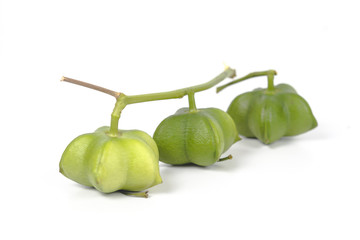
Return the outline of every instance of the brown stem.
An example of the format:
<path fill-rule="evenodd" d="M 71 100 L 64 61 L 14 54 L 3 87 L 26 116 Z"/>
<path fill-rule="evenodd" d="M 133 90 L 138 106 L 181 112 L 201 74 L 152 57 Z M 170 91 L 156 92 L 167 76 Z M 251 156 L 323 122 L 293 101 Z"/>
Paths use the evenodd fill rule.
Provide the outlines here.
<path fill-rule="evenodd" d="M 227 160 L 232 159 L 232 155 L 228 155 L 227 157 L 221 158 L 217 161 L 221 162 L 219 161 L 223 161 Z"/>
<path fill-rule="evenodd" d="M 136 192 L 128 191 L 120 190 L 121 193 L 128 196 L 141 197 L 146 198 L 150 197 L 148 195 L 148 191 L 144 191 Z"/>
<path fill-rule="evenodd" d="M 95 85 L 81 81 L 74 79 L 66 77 L 62 77 L 61 81 L 63 81 L 78 85 L 82 86 L 99 91 L 110 95 L 116 98 L 118 98 L 121 93 L 111 90 Z"/>

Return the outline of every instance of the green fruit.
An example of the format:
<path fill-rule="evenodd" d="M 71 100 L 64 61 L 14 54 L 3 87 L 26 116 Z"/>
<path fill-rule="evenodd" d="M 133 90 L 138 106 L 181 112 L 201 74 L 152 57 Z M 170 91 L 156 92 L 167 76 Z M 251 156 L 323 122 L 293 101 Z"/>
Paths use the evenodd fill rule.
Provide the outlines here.
<path fill-rule="evenodd" d="M 244 93 L 236 97 L 231 103 L 227 111 L 230 116 L 234 119 L 239 134 L 248 137 L 256 137 L 264 143 L 269 144 L 279 139 L 284 136 L 294 136 L 309 131 L 317 126 L 317 122 L 308 103 L 296 92 L 294 88 L 286 84 L 273 85 L 273 76 L 276 72 L 268 72 L 269 82 L 268 88 L 262 89 L 255 89 L 254 91 Z M 243 79 L 247 79 L 245 76 Z M 220 87 L 222 90 L 224 87 Z"/>
<path fill-rule="evenodd" d="M 109 127 L 102 127 L 92 133 L 82 135 L 76 138 L 68 145 L 63 154 L 60 163 L 60 172 L 68 178 L 82 185 L 94 187 L 101 192 L 108 193 L 120 190 L 133 191 L 141 191 L 158 184 L 162 182 L 159 172 L 158 159 L 159 158 L 157 146 L 153 139 L 147 133 L 137 130 L 119 130 L 117 136 L 109 136 Z"/>
<path fill-rule="evenodd" d="M 229 115 L 221 110 L 214 108 L 199 109 L 194 111 L 187 108 L 183 108 L 178 110 L 175 114 L 163 120 L 157 128 L 154 134 L 154 139 L 157 144 L 159 149 L 160 161 L 170 164 L 177 165 L 181 165 L 191 163 L 202 166 L 208 166 L 213 164 L 218 161 L 222 153 L 228 150 L 233 143 L 238 140 L 236 127 L 233 121 Z"/>

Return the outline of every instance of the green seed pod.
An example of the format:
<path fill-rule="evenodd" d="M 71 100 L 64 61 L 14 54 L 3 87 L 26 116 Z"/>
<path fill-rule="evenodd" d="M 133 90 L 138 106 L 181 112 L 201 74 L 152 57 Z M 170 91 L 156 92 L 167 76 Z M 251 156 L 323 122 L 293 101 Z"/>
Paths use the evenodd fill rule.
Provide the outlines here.
<path fill-rule="evenodd" d="M 252 138 L 256 137 L 264 143 L 269 144 L 279 139 L 284 136 L 294 136 L 309 131 L 317 126 L 317 122 L 308 103 L 296 92 L 294 88 L 287 84 L 273 85 L 273 79 L 276 72 L 272 70 L 269 71 L 253 73 L 248 75 L 243 78 L 234 81 L 224 86 L 218 88 L 219 91 L 228 86 L 252 77 L 268 75 L 268 88 L 264 89 L 260 88 L 253 91 L 244 93 L 236 97 L 231 103 L 227 111 L 234 120 L 238 131 L 241 135 Z"/>
<path fill-rule="evenodd" d="M 189 94 L 190 108 L 184 108 L 180 109 L 174 114 L 162 121 L 155 131 L 153 138 L 157 144 L 159 149 L 160 161 L 170 164 L 177 165 L 181 165 L 191 163 L 202 166 L 209 166 L 220 160 L 221 154 L 228 150 L 235 141 L 239 140 L 235 124 L 231 117 L 226 113 L 219 109 L 214 108 L 196 109 L 193 99 Z"/>
<path fill-rule="evenodd" d="M 92 133 L 82 135 L 74 139 L 66 148 L 61 158 L 60 164 L 60 172 L 69 179 L 86 186 L 91 186 L 104 193 L 109 193 L 120 190 L 131 191 L 141 191 L 158 184 L 162 182 L 159 172 L 158 159 L 158 150 L 155 142 L 149 135 L 142 131 L 136 130 L 119 130 L 117 135 L 113 136 L 109 134 L 109 127 L 102 127 Z"/>

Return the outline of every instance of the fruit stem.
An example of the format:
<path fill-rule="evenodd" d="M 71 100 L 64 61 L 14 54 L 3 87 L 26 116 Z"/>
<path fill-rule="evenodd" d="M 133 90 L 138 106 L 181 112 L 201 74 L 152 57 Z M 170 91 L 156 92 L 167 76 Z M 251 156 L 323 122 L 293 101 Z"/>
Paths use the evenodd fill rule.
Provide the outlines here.
<path fill-rule="evenodd" d="M 217 161 L 220 161 L 218 162 L 228 160 L 232 159 L 232 155 L 228 155 L 227 157 L 221 158 Z"/>
<path fill-rule="evenodd" d="M 197 85 L 190 87 L 180 89 L 171 91 L 155 93 L 145 94 L 138 95 L 126 96 L 126 100 L 127 104 L 132 104 L 136 103 L 153 101 L 170 99 L 181 98 L 187 95 L 191 92 L 195 93 L 198 92 L 206 90 L 214 86 L 225 79 L 225 78 L 229 77 L 233 78 L 236 74 L 235 70 L 230 68 L 231 67 L 226 67 L 226 69 L 220 74 L 211 80 L 205 83 Z"/>
<path fill-rule="evenodd" d="M 190 91 L 188 94 L 189 107 L 189 111 L 192 112 L 196 112 L 197 110 L 195 102 L 194 93 L 195 92 Z"/>
<path fill-rule="evenodd" d="M 251 73 L 243 77 L 232 81 L 224 85 L 217 87 L 216 91 L 217 93 L 221 91 L 227 87 L 242 81 L 252 78 L 262 76 L 267 76 L 268 78 L 268 91 L 273 91 L 274 89 L 274 85 L 273 81 L 274 79 L 274 75 L 277 75 L 277 72 L 274 70 L 267 70 L 269 71 L 265 71 L 255 72 Z"/>
<path fill-rule="evenodd" d="M 140 197 L 147 198 L 149 197 L 148 192 L 149 191 L 139 192 L 123 191 L 119 191 L 123 194 L 129 196 Z"/>
<path fill-rule="evenodd" d="M 275 90 L 274 85 L 274 75 L 277 73 L 274 71 L 268 71 L 267 77 L 268 79 L 268 86 L 267 91 L 269 92 L 273 92 Z"/>
<path fill-rule="evenodd" d="M 70 78 L 64 77 L 61 80 L 96 90 L 114 96 L 117 100 L 113 111 L 111 117 L 110 131 L 109 135 L 114 136 L 118 135 L 118 123 L 122 111 L 127 105 L 137 103 L 153 101 L 170 99 L 181 98 L 188 94 L 189 98 L 189 106 L 190 110 L 196 111 L 195 99 L 194 98 L 194 93 L 206 90 L 214 86 L 226 78 L 229 77 L 233 78 L 236 74 L 235 70 L 227 66 L 223 72 L 208 82 L 190 87 L 180 89 L 171 91 L 155 93 L 136 95 L 128 95 L 91 84 Z"/>
<path fill-rule="evenodd" d="M 125 100 L 124 100 L 126 96 L 124 94 L 120 94 L 118 98 L 117 99 L 115 106 L 111 115 L 111 119 L 109 135 L 114 137 L 118 135 L 118 124 L 121 114 L 122 111 L 126 106 Z"/>

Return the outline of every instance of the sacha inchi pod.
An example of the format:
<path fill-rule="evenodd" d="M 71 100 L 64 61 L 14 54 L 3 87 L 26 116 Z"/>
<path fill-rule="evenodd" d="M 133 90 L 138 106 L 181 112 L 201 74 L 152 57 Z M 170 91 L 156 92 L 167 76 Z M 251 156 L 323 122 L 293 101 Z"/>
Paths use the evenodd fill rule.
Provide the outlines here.
<path fill-rule="evenodd" d="M 292 136 L 304 133 L 316 127 L 317 122 L 308 103 L 296 92 L 294 88 L 287 84 L 279 84 L 275 86 L 273 82 L 276 71 L 270 69 L 269 71 L 255 72 L 217 88 L 218 92 L 230 85 L 240 82 L 253 77 L 264 76 L 268 77 L 268 88 L 258 88 L 250 92 L 243 93 L 235 98 L 231 103 L 227 111 L 234 120 L 238 131 L 243 136 L 253 138 L 257 138 L 267 145 L 285 136 Z"/>
<path fill-rule="evenodd" d="M 159 171 L 158 160 L 158 150 L 154 141 L 149 135 L 142 131 L 138 130 L 120 130 L 115 134 L 110 133 L 109 127 L 101 127 L 93 133 L 85 134 L 80 136 L 75 139 L 68 145 L 63 154 L 60 163 L 60 171 L 63 175 L 72 180 L 86 186 L 93 186 L 98 190 L 105 193 L 110 193 L 118 190 L 133 191 L 142 191 L 147 189 L 162 182 Z"/>
<path fill-rule="evenodd" d="M 234 122 L 230 116 L 225 112 L 219 109 L 215 108 L 196 109 L 192 108 L 181 108 L 174 114 L 163 120 L 157 128 L 154 134 L 154 139 L 159 147 L 160 157 L 160 161 L 174 165 L 181 165 L 191 163 L 201 166 L 209 166 L 220 160 L 224 160 L 228 158 L 220 159 L 221 155 L 232 146 L 232 144 L 238 140 L 236 127 Z"/>

